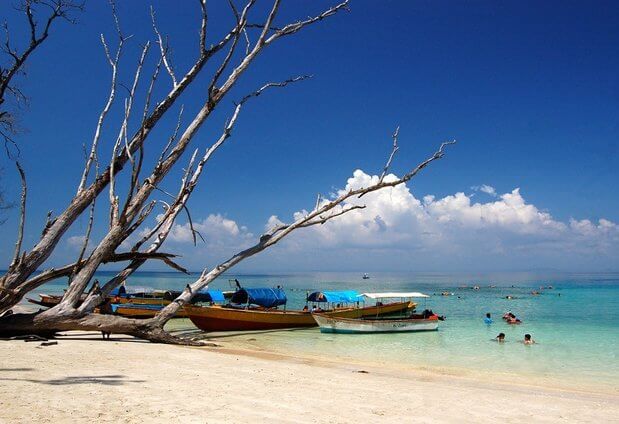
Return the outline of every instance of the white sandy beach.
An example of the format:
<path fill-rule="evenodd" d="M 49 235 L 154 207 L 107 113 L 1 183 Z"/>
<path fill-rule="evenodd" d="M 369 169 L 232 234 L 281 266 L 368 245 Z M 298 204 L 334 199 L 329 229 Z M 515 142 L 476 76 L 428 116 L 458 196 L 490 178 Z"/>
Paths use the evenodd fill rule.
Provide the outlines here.
<path fill-rule="evenodd" d="M 150 344 L 120 337 L 109 342 L 100 340 L 97 334 L 73 333 L 70 337 L 60 338 L 55 346 L 41 347 L 38 342 L 9 341 L 0 343 L 0 422 L 123 422 L 130 423 L 153 422 L 341 422 L 619 422 L 619 394 L 578 392 L 522 385 L 513 385 L 437 374 L 413 369 L 397 371 L 332 361 L 320 361 L 226 348 L 193 348 Z"/>

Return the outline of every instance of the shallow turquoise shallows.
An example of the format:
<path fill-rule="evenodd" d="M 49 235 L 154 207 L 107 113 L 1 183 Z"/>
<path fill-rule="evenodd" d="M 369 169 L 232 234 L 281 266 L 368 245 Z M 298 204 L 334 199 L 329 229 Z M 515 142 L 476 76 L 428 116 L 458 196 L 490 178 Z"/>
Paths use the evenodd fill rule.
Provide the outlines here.
<path fill-rule="evenodd" d="M 397 366 L 437 369 L 447 372 L 482 373 L 492 375 L 544 378 L 575 387 L 594 386 L 617 390 L 619 386 L 619 273 L 584 274 L 520 273 L 472 275 L 458 274 L 417 273 L 371 274 L 368 280 L 362 279 L 363 272 L 355 273 L 301 273 L 281 275 L 230 275 L 213 282 L 212 288 L 229 290 L 228 278 L 237 278 L 246 287 L 282 285 L 287 292 L 289 309 L 302 308 L 307 291 L 353 289 L 359 291 L 420 291 L 432 295 L 427 301 L 427 307 L 447 317 L 436 332 L 358 335 L 323 334 L 317 329 L 271 332 L 238 336 L 239 340 L 264 349 L 302 355 L 308 355 Z M 130 278 L 129 284 L 159 288 L 180 289 L 197 277 L 168 273 L 144 272 Z M 522 320 L 521 325 L 507 325 L 500 317 L 510 310 Z M 59 281 L 41 288 L 41 292 L 60 293 L 66 283 Z M 521 343 L 525 333 L 530 333 L 537 344 L 528 347 Z M 500 332 L 506 333 L 506 342 L 500 345 L 492 339 Z M 101 273 L 96 276 L 102 283 L 113 274 Z M 489 325 L 483 322 L 488 311 L 495 322 Z M 420 300 L 418 309 L 424 309 L 424 300 Z M 532 290 L 540 291 L 541 295 L 531 295 Z M 444 290 L 454 295 L 441 296 Z M 540 290 L 550 285 L 554 288 Z M 479 290 L 471 289 L 478 284 Z"/>

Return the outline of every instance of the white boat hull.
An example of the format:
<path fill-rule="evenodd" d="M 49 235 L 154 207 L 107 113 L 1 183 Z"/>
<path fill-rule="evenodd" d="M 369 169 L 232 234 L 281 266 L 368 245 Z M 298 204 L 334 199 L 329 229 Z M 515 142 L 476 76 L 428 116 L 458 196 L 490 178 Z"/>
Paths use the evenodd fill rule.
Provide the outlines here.
<path fill-rule="evenodd" d="M 405 332 L 430 331 L 434 331 L 438 329 L 438 319 L 434 318 L 426 319 L 402 319 L 398 320 L 386 319 L 368 320 L 331 317 L 319 314 L 312 314 L 318 324 L 321 332 L 326 333 L 358 334 L 367 333 L 382 333 Z"/>

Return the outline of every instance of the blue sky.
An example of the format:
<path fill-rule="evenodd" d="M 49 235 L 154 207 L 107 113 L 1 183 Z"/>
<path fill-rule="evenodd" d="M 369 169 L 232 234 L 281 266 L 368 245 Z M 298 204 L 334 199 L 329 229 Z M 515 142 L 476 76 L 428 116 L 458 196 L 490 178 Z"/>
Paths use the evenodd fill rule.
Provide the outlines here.
<path fill-rule="evenodd" d="M 395 213 L 390 205 L 374 205 L 366 215 L 336 224 L 330 230 L 299 235 L 265 256 L 242 265 L 244 270 L 306 270 L 371 268 L 377 270 L 478 270 L 552 268 L 575 270 L 618 269 L 619 175 L 619 56 L 619 5 L 615 2 L 474 2 L 352 1 L 349 12 L 342 13 L 273 46 L 261 56 L 194 141 L 196 147 L 208 145 L 217 136 L 236 99 L 266 82 L 311 73 L 314 79 L 260 97 L 243 111 L 232 139 L 211 162 L 189 206 L 210 237 L 207 244 L 193 250 L 179 231 L 168 247 L 186 254 L 191 269 L 209 266 L 259 235 L 272 215 L 288 221 L 296 211 L 313 208 L 316 192 L 329 193 L 344 187 L 358 168 L 368 175 L 379 173 L 390 148 L 390 133 L 400 125 L 400 149 L 392 171 L 399 175 L 429 155 L 442 140 L 459 140 L 446 157 L 409 184 L 412 198 L 398 192 L 408 211 Z M 18 138 L 30 186 L 26 247 L 35 243 L 47 210 L 62 211 L 77 187 L 82 159 L 82 143 L 89 143 L 109 86 L 109 73 L 99 41 L 99 33 L 115 39 L 107 1 L 89 1 L 76 25 L 58 24 L 44 48 L 36 52 L 20 85 L 30 98 L 31 106 L 20 111 L 21 125 L 27 130 Z M 160 30 L 169 35 L 178 74 L 187 69 L 196 54 L 199 22 L 194 2 L 153 1 Z M 141 44 L 153 39 L 147 2 L 118 2 L 121 26 L 132 38 L 123 57 L 123 82 L 128 83 Z M 283 4 L 279 24 L 312 14 L 333 3 L 308 1 Z M 211 42 L 233 23 L 225 2 L 211 2 Z M 49 263 L 62 264 L 76 254 L 68 239 L 83 234 L 87 219 L 81 219 Z M 17 200 L 19 192 L 13 165 L 3 157 L 3 184 L 6 197 Z M 187 118 L 200 107 L 206 80 L 202 78 L 182 101 Z M 3 256 L 11 255 L 16 218 L 12 211 L 2 229 L 8 234 L 0 243 Z M 172 115 L 153 133 L 151 154 L 164 142 L 176 120 Z M 514 207 L 525 214 L 514 217 L 501 196 L 518 188 L 524 204 Z M 106 129 L 108 149 L 118 124 L 119 101 Z M 23 18 L 10 10 L 1 11 L 12 29 L 23 28 Z M 102 198 L 95 237 L 105 234 L 105 202 Z M 422 201 L 427 195 L 447 200 L 439 206 Z M 483 225 L 469 220 L 470 212 L 484 214 Z M 471 205 L 463 210 L 456 193 L 463 193 Z M 170 82 L 162 77 L 158 93 L 162 94 Z M 414 199 L 426 206 L 416 212 Z M 480 191 L 484 183 L 495 190 Z M 448 250 L 453 260 L 441 259 Z M 256 8 L 256 21 L 264 9 Z"/>

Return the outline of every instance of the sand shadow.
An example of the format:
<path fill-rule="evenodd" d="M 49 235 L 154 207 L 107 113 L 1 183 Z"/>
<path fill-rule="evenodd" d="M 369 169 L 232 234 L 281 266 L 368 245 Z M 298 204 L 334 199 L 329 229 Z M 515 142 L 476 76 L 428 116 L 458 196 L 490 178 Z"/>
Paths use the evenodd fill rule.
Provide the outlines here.
<path fill-rule="evenodd" d="M 0 372 L 11 372 L 28 371 L 33 371 L 36 369 L 32 368 L 0 368 Z"/>
<path fill-rule="evenodd" d="M 257 335 L 273 333 L 295 332 L 302 331 L 306 331 L 316 329 L 316 327 L 301 327 L 299 328 L 280 329 L 264 330 L 241 331 L 229 332 L 204 332 L 200 330 L 182 333 L 178 336 L 183 336 L 190 338 L 202 340 L 215 339 L 253 335 Z"/>
<path fill-rule="evenodd" d="M 117 386 L 129 383 L 142 383 L 146 380 L 129 380 L 123 375 L 100 375 L 98 376 L 69 376 L 56 379 L 42 380 L 19 378 L 0 378 L 0 381 L 21 381 L 33 383 L 57 386 L 87 384 L 97 384 L 111 386 Z"/>

